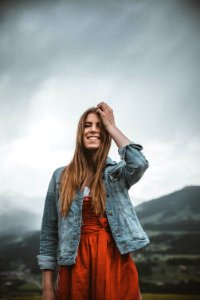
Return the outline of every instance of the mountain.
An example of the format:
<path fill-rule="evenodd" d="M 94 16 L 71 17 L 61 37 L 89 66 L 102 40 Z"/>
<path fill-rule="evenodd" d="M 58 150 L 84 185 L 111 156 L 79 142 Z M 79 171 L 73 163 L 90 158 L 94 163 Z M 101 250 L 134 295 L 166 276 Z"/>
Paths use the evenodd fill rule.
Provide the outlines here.
<path fill-rule="evenodd" d="M 182 189 L 161 197 L 149 201 L 141 204 L 136 207 L 136 211 L 138 216 L 141 220 L 141 222 L 148 231 L 159 231 L 163 230 L 170 231 L 199 231 L 200 226 L 200 213 L 199 209 L 200 205 L 200 186 L 187 186 Z"/>
<path fill-rule="evenodd" d="M 35 270 L 38 271 L 36 267 L 36 256 L 39 250 L 39 232 L 30 231 L 26 234 L 22 234 L 19 236 L 15 234 L 6 234 L 1 237 L 0 252 L 0 272 L 5 271 L 11 270 L 15 269 L 16 271 L 23 266 L 24 269 L 28 269 L 31 271 Z"/>
<path fill-rule="evenodd" d="M 187 186 L 179 190 L 174 192 L 138 205 L 135 209 L 142 226 L 149 236 L 150 242 L 146 247 L 132 254 L 132 256 L 137 266 L 141 287 L 141 292 L 146 293 L 167 293 L 196 294 L 200 294 L 200 282 L 199 278 L 200 260 L 200 206 L 200 186 Z"/>
<path fill-rule="evenodd" d="M 150 243 L 147 250 L 148 253 L 183 254 L 200 254 L 200 213 L 199 209 L 200 205 L 200 186 L 187 186 L 182 189 L 174 192 L 141 204 L 136 207 L 136 213 L 144 229 L 150 237 Z"/>
<path fill-rule="evenodd" d="M 133 253 L 132 256 L 137 266 L 138 271 L 142 288 L 142 292 L 172 292 L 199 293 L 200 282 L 196 280 L 199 278 L 200 255 L 200 213 L 199 209 L 200 205 L 200 186 L 187 186 L 182 189 L 155 199 L 150 200 L 135 207 L 136 212 L 142 226 L 149 236 L 150 242 L 147 246 Z M 30 272 L 29 281 L 35 276 L 39 276 L 40 272 L 37 265 L 36 256 L 39 251 L 39 231 L 30 231 L 29 225 L 35 220 L 36 216 L 30 212 L 25 211 L 15 210 L 15 213 L 6 216 L 0 225 L 7 229 L 7 231 L 1 231 L 0 256 L 0 279 L 7 280 L 5 276 L 5 271 L 11 271 L 18 272 L 23 280 L 26 281 Z M 29 228 L 29 231 L 26 232 L 25 228 Z"/>
<path fill-rule="evenodd" d="M 40 221 L 40 216 L 34 213 L 27 211 L 29 210 L 19 209 L 15 208 L 15 210 L 11 212 L 9 212 L 5 214 L 0 214 L 0 236 L 13 233 L 16 234 L 18 233 L 23 234 L 33 230 L 37 225 Z"/>
<path fill-rule="evenodd" d="M 0 202 L 1 206 L 0 215 L 0 237 L 4 235 L 13 235 L 20 236 L 30 231 L 36 230 L 36 229 L 40 228 L 41 222 L 41 216 L 38 214 L 22 207 L 20 206 L 15 206 L 17 205 L 12 202 L 12 200 L 7 197 L 3 198 L 5 197 L 0 196 Z"/>

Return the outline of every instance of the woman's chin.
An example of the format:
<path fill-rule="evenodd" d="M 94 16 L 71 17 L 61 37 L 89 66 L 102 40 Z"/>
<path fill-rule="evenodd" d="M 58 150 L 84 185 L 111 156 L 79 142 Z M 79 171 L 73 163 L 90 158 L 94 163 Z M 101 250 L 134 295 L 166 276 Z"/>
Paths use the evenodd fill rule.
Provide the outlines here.
<path fill-rule="evenodd" d="M 98 146 L 96 147 L 89 147 L 86 149 L 91 150 L 96 150 L 100 147 Z"/>
<path fill-rule="evenodd" d="M 91 146 L 87 146 L 86 148 L 89 152 L 90 151 L 98 150 L 99 146 L 99 145 L 94 146 L 96 145 L 89 145 Z"/>

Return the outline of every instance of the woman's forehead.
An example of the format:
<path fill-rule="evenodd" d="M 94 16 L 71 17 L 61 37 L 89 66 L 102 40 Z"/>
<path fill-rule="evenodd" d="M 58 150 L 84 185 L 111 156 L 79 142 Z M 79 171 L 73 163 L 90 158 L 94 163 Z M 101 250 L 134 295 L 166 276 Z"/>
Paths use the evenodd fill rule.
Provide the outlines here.
<path fill-rule="evenodd" d="M 100 121 L 100 117 L 95 113 L 89 113 L 86 118 L 85 121 L 88 122 L 99 122 Z"/>

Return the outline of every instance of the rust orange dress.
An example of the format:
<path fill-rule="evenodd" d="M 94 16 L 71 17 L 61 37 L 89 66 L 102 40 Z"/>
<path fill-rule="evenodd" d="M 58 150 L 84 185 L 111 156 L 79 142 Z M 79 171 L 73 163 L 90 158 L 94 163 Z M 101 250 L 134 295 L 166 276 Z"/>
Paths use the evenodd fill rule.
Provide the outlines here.
<path fill-rule="evenodd" d="M 72 265 L 58 266 L 55 288 L 56 300 L 142 300 L 139 285 L 138 273 L 134 261 L 129 253 L 121 255 L 114 240 L 106 215 L 105 214 L 102 218 L 94 213 L 91 207 L 91 197 L 88 193 L 83 200 L 83 208 L 82 212 L 83 224 L 81 228 L 81 237 L 75 264 Z"/>

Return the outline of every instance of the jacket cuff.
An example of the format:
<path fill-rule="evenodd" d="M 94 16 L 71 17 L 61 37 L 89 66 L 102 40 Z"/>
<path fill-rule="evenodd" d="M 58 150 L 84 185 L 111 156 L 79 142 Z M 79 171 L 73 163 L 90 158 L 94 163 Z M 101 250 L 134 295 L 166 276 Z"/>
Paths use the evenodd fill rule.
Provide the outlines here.
<path fill-rule="evenodd" d="M 137 144 L 131 141 L 130 143 L 125 146 L 120 147 L 118 148 L 118 152 L 120 156 L 120 157 L 123 161 L 125 159 L 125 155 L 127 147 L 131 146 L 131 147 L 136 149 L 140 151 L 143 150 L 143 146 L 139 144 Z"/>
<path fill-rule="evenodd" d="M 55 258 L 51 256 L 39 255 L 37 255 L 37 259 L 39 268 L 42 269 L 52 269 L 52 270 L 56 269 L 56 267 L 57 263 Z"/>

